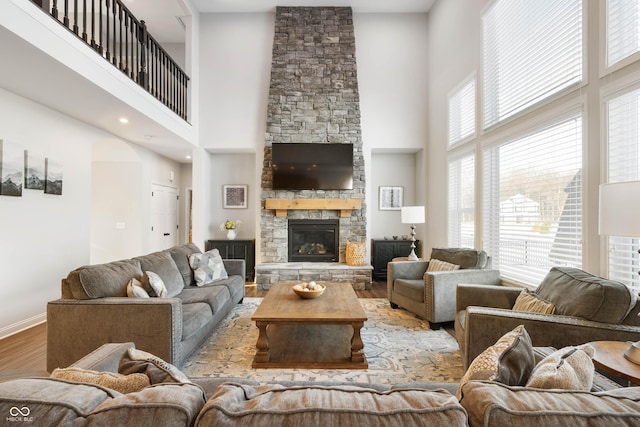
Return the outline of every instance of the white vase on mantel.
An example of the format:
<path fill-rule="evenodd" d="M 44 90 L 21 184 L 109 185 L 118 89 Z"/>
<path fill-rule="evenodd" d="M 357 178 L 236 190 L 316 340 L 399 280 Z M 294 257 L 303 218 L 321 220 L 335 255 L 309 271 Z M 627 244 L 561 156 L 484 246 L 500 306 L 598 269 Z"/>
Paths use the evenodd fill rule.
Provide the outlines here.
<path fill-rule="evenodd" d="M 236 237 L 236 230 L 234 229 L 231 229 L 227 230 L 227 239 L 230 240 L 234 240 Z"/>

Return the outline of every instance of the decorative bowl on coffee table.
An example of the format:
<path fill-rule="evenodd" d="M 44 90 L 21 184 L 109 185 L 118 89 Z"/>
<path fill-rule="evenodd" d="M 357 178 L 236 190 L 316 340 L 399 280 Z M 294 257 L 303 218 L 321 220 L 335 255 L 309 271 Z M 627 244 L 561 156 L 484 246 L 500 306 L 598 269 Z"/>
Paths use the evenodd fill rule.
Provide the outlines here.
<path fill-rule="evenodd" d="M 319 297 L 323 293 L 326 288 L 326 285 L 317 283 L 312 281 L 313 282 L 306 283 L 306 282 L 294 285 L 293 290 L 298 296 L 304 299 L 311 299 Z"/>

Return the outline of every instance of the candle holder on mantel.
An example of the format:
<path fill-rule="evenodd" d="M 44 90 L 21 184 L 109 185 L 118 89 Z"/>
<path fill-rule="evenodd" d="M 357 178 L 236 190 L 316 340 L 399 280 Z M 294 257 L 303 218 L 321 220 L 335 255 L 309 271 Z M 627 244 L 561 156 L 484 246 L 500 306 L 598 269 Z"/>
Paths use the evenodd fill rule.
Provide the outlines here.
<path fill-rule="evenodd" d="M 420 224 L 425 222 L 425 206 L 407 206 L 401 208 L 401 222 L 405 224 L 411 224 L 411 252 L 407 258 L 410 261 L 416 261 L 419 259 L 415 253 L 415 234 L 415 230 L 416 224 Z"/>

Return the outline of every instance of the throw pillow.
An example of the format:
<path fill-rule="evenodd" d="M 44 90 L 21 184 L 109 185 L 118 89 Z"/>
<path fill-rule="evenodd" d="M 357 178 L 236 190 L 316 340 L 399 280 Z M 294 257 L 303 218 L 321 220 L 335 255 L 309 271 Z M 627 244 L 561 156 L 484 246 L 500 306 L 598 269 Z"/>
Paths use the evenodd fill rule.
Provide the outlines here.
<path fill-rule="evenodd" d="M 127 284 L 127 296 L 130 297 L 145 298 L 149 298 L 149 295 L 139 280 L 133 277 Z"/>
<path fill-rule="evenodd" d="M 189 255 L 189 263 L 194 272 L 194 276 L 197 286 L 202 286 L 219 279 L 223 279 L 228 277 L 223 261 L 219 253 L 218 249 L 213 249 L 204 253 L 197 253 Z"/>
<path fill-rule="evenodd" d="M 99 385 L 119 392 L 125 394 L 139 391 L 150 385 L 149 379 L 146 375 L 138 373 L 127 375 L 117 373 L 96 371 L 72 367 L 68 368 L 56 368 L 51 374 L 51 378 L 62 379 L 77 382 L 87 383 Z"/>
<path fill-rule="evenodd" d="M 167 290 L 165 285 L 163 281 L 160 276 L 155 273 L 151 271 L 145 271 L 141 281 L 142 285 L 149 295 L 152 297 L 167 298 Z"/>
<path fill-rule="evenodd" d="M 460 382 L 457 393 L 458 400 L 460 399 L 462 386 L 466 383 L 473 380 L 486 380 L 499 382 L 508 385 L 525 385 L 535 365 L 535 362 L 531 340 L 523 324 L 519 326 L 504 335 L 492 346 L 488 348 L 473 360 Z"/>
<path fill-rule="evenodd" d="M 594 375 L 594 366 L 592 360 L 594 353 L 594 348 L 586 344 L 579 346 L 571 346 L 563 348 L 549 355 L 539 362 L 533 371 L 526 385 L 528 387 L 547 389 L 559 389 L 589 391 L 592 387 Z"/>
<path fill-rule="evenodd" d="M 512 310 L 517 311 L 548 314 L 553 314 L 555 310 L 555 305 L 541 298 L 534 293 L 527 290 L 523 290 L 516 300 Z"/>
<path fill-rule="evenodd" d="M 134 348 L 130 348 L 122 357 L 120 361 L 118 371 L 122 374 L 142 373 L 146 375 L 152 384 L 167 382 L 188 383 L 192 383 L 186 375 L 173 365 L 150 353 Z"/>
<path fill-rule="evenodd" d="M 435 259 L 431 259 L 428 265 L 427 272 L 448 271 L 458 270 L 461 266 L 454 264 L 439 260 Z"/>

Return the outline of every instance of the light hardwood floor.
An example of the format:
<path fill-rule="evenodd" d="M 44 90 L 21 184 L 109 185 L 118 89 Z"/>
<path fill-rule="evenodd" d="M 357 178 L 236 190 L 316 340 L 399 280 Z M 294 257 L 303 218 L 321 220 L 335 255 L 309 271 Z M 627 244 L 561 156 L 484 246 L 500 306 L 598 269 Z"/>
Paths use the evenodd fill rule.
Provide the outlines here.
<path fill-rule="evenodd" d="M 0 371 L 6 371 L 27 369 L 32 370 L 46 370 L 46 322 L 14 335 L 0 340 Z M 382 282 L 373 282 L 371 290 L 360 291 L 356 291 L 359 298 L 386 298 L 386 283 Z M 245 289 L 246 297 L 263 297 L 267 291 L 263 290 L 258 290 L 255 285 L 248 285 Z"/>

